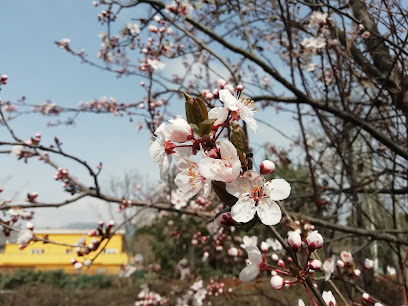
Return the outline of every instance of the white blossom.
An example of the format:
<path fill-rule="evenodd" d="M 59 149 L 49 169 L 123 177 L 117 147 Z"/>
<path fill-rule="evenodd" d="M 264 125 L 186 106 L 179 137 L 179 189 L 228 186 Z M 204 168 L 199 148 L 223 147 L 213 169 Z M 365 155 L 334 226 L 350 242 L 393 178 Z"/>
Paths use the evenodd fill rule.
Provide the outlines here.
<path fill-rule="evenodd" d="M 226 140 L 222 140 L 219 145 L 221 159 L 216 159 L 208 157 L 201 160 L 199 164 L 199 170 L 202 175 L 206 178 L 210 180 L 214 180 L 226 182 L 230 182 L 239 176 L 241 168 L 241 163 L 238 157 L 236 148 L 230 141 Z"/>
<path fill-rule="evenodd" d="M 240 280 L 244 282 L 248 282 L 254 279 L 258 276 L 260 272 L 260 268 L 259 266 L 262 262 L 262 255 L 259 249 L 255 246 L 248 246 L 244 249 L 247 251 L 249 260 L 250 260 L 251 264 L 246 266 L 244 269 L 242 269 L 239 275 Z"/>
<path fill-rule="evenodd" d="M 230 183 L 227 183 L 226 187 L 226 191 L 239 199 L 231 208 L 231 215 L 234 220 L 238 222 L 248 222 L 254 218 L 257 213 L 262 223 L 266 225 L 275 225 L 280 222 L 282 215 L 279 205 L 275 201 L 286 199 L 289 195 L 291 189 L 289 183 L 282 179 L 276 179 L 266 182 L 263 176 L 254 171 L 248 171 Z"/>
<path fill-rule="evenodd" d="M 258 110 L 255 104 L 251 100 L 247 99 L 243 99 L 234 97 L 228 89 L 223 89 L 219 91 L 219 98 L 232 113 L 232 117 L 237 119 L 242 118 L 242 120 L 246 122 L 253 132 L 256 133 L 258 128 L 257 124 L 253 116 L 254 111 Z"/>

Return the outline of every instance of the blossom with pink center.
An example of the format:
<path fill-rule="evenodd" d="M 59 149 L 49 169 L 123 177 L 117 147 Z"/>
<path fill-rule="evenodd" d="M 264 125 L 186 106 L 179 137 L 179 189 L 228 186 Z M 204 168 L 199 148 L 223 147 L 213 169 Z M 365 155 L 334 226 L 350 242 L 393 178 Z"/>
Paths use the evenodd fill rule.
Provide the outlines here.
<path fill-rule="evenodd" d="M 301 44 L 308 52 L 315 53 L 316 50 L 325 47 L 327 43 L 325 38 L 321 36 L 317 37 L 318 38 L 310 37 L 304 38 Z"/>
<path fill-rule="evenodd" d="M 185 200 L 189 199 L 195 195 L 199 193 L 199 191 L 203 189 L 204 193 L 204 197 L 208 197 L 211 190 L 211 182 L 201 175 L 197 162 L 187 158 L 184 158 L 179 161 L 177 168 L 182 171 L 176 176 L 175 181 L 176 185 L 182 190 L 183 194 L 181 198 Z"/>
<path fill-rule="evenodd" d="M 327 13 L 323 13 L 319 11 L 316 10 L 311 14 L 310 21 L 308 26 L 311 28 L 312 27 L 319 26 L 319 27 L 325 24 L 327 21 L 328 14 Z"/>
<path fill-rule="evenodd" d="M 365 39 L 369 38 L 371 34 L 371 33 L 367 31 L 364 31 L 361 36 Z"/>
<path fill-rule="evenodd" d="M 264 178 L 258 173 L 252 170 L 246 172 L 230 183 L 227 183 L 226 188 L 227 192 L 238 198 L 238 201 L 231 207 L 231 215 L 234 220 L 238 222 L 248 222 L 254 218 L 256 213 L 264 225 L 275 225 L 280 222 L 282 215 L 279 205 L 275 201 L 286 199 L 289 196 L 291 188 L 288 182 L 282 179 L 276 179 L 266 182 Z"/>
<path fill-rule="evenodd" d="M 152 59 L 148 58 L 147 60 L 147 64 L 153 69 L 156 70 L 160 70 L 164 69 L 165 64 L 164 64 L 160 61 L 156 59 Z"/>
<path fill-rule="evenodd" d="M 238 98 L 234 97 L 228 89 L 223 89 L 219 91 L 219 96 L 220 100 L 224 103 L 226 108 L 232 112 L 231 114 L 232 118 L 237 119 L 241 118 L 242 120 L 246 122 L 253 132 L 256 133 L 258 128 L 256 121 L 253 117 L 253 113 L 258 110 L 256 105 L 251 100 L 247 99 Z"/>
<path fill-rule="evenodd" d="M 350 263 L 354 260 L 353 259 L 351 252 L 347 251 L 342 251 L 340 254 L 340 256 L 343 262 L 346 263 Z"/>
<path fill-rule="evenodd" d="M 203 176 L 209 180 L 213 180 L 225 182 L 231 182 L 239 176 L 241 168 L 241 163 L 237 154 L 237 151 L 235 147 L 230 141 L 226 140 L 222 140 L 219 145 L 221 159 L 216 159 L 208 157 L 202 159 L 199 164 L 199 170 L 202 176 Z"/>
<path fill-rule="evenodd" d="M 241 271 L 239 275 L 240 280 L 244 282 L 248 282 L 253 280 L 254 279 L 259 275 L 260 271 L 260 265 L 262 262 L 262 254 L 260 250 L 255 246 L 248 246 L 244 249 L 248 252 L 248 257 L 251 263 L 243 269 Z"/>

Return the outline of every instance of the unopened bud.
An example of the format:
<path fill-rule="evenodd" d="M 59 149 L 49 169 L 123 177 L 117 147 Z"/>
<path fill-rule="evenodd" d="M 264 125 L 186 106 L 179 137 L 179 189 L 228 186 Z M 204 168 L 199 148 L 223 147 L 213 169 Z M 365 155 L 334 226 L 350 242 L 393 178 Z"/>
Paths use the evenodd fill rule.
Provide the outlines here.
<path fill-rule="evenodd" d="M 345 264 L 342 260 L 338 260 L 336 264 L 338 267 L 343 268 L 344 268 Z"/>
<path fill-rule="evenodd" d="M 279 256 L 276 254 L 272 254 L 271 257 L 273 261 L 278 261 L 279 260 Z"/>
<path fill-rule="evenodd" d="M 277 276 L 273 276 L 270 281 L 271 285 L 274 289 L 280 290 L 284 287 L 285 283 L 284 279 L 279 275 L 275 275 Z"/>
<path fill-rule="evenodd" d="M 363 293 L 362 296 L 363 299 L 367 301 L 370 301 L 370 295 L 367 293 Z"/>
<path fill-rule="evenodd" d="M 310 268 L 314 270 L 320 270 L 322 265 L 321 261 L 316 259 L 312 260 L 311 260 L 308 265 L 309 267 Z"/>
<path fill-rule="evenodd" d="M 115 224 L 115 223 L 112 219 L 108 224 L 107 226 L 109 227 L 113 227 Z"/>
<path fill-rule="evenodd" d="M 92 230 L 92 231 L 88 233 L 88 236 L 92 237 L 96 236 L 97 232 L 97 230 L 96 229 Z"/>
<path fill-rule="evenodd" d="M 365 269 L 372 269 L 374 266 L 374 261 L 370 259 L 366 258 L 364 264 Z"/>
<path fill-rule="evenodd" d="M 275 169 L 275 165 L 272 161 L 268 160 L 265 160 L 261 163 L 260 168 L 260 172 L 262 175 L 266 175 L 269 174 L 274 173 Z"/>
<path fill-rule="evenodd" d="M 27 222 L 26 224 L 26 228 L 30 230 L 33 230 L 34 228 L 34 224 L 31 222 Z"/>
<path fill-rule="evenodd" d="M 361 275 L 361 270 L 357 269 L 354 270 L 354 274 L 357 278 L 358 277 Z"/>
<path fill-rule="evenodd" d="M 84 261 L 84 265 L 88 267 L 91 266 L 92 262 L 90 259 L 88 259 Z"/>
<path fill-rule="evenodd" d="M 288 238 L 288 243 L 295 252 L 297 252 L 301 246 L 302 244 L 302 242 L 300 234 L 296 232 L 290 232 Z"/>
<path fill-rule="evenodd" d="M 281 259 L 279 260 L 278 261 L 278 266 L 284 268 L 285 268 L 285 262 Z"/>
<path fill-rule="evenodd" d="M 76 270 L 80 270 L 83 266 L 84 265 L 80 262 L 76 262 L 74 265 L 74 267 Z"/>
<path fill-rule="evenodd" d="M 231 215 L 232 214 L 228 212 L 220 215 L 216 218 L 215 218 L 214 222 L 219 226 L 225 226 L 227 227 L 237 225 L 237 222 L 232 219 Z"/>
<path fill-rule="evenodd" d="M 317 232 L 319 231 L 313 231 L 307 236 L 306 241 L 307 242 L 309 251 L 312 252 L 316 249 L 318 249 L 322 247 L 323 245 L 323 237 Z"/>

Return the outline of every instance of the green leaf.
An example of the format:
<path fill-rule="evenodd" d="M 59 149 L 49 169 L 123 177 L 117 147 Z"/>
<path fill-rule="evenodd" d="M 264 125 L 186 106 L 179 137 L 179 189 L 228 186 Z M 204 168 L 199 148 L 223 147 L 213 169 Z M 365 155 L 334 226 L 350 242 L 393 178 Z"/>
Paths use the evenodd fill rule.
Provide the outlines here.
<path fill-rule="evenodd" d="M 217 119 L 207 119 L 199 123 L 199 134 L 200 136 L 204 135 L 208 135 L 211 133 L 213 125 L 216 120 Z"/>
<path fill-rule="evenodd" d="M 243 129 L 240 125 L 236 124 L 235 123 L 232 127 L 231 137 L 231 141 L 238 150 L 244 153 L 248 151 L 247 140 L 245 133 Z"/>
<path fill-rule="evenodd" d="M 193 133 L 198 134 L 199 132 L 199 128 L 196 124 L 192 123 L 189 123 L 189 124 L 193 130 Z"/>
<path fill-rule="evenodd" d="M 231 207 L 232 206 L 236 203 L 238 199 L 232 195 L 227 192 L 225 188 L 226 187 L 226 183 L 217 181 L 212 181 L 212 186 L 214 191 L 222 202 Z"/>
<path fill-rule="evenodd" d="M 193 123 L 197 125 L 198 125 L 202 122 L 208 119 L 208 113 L 207 108 L 204 102 L 199 98 L 193 98 L 187 94 L 185 93 L 184 92 L 185 100 L 186 100 L 185 105 L 186 114 L 187 122 L 189 123 Z"/>

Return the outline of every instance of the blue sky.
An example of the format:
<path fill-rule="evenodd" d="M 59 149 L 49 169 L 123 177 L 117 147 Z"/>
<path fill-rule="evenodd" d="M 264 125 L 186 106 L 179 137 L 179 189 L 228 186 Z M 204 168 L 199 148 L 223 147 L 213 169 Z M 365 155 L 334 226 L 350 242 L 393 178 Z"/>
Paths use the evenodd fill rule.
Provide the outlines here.
<path fill-rule="evenodd" d="M 115 75 L 80 63 L 78 59 L 71 56 L 57 47 L 53 42 L 62 38 L 70 38 L 72 47 L 76 50 L 85 49 L 90 58 L 95 58 L 101 42 L 98 34 L 106 29 L 98 23 L 97 18 L 100 8 L 93 7 L 92 2 L 83 0 L 57 1 L 46 0 L 39 2 L 24 0 L 20 1 L 2 1 L 0 5 L 1 44 L 0 59 L 0 73 L 6 73 L 10 80 L 0 93 L 1 99 L 15 101 L 24 94 L 29 103 L 40 104 L 48 100 L 63 106 L 76 107 L 80 101 L 88 101 L 103 96 L 114 97 L 119 101 L 129 103 L 139 101 L 143 94 L 139 85 L 140 79 L 136 77 L 126 77 L 118 79 Z M 42 133 L 42 144 L 51 144 L 56 135 L 63 143 L 63 148 L 69 153 L 73 153 L 95 166 L 102 160 L 104 166 L 101 178 L 102 183 L 107 183 L 111 177 L 120 177 L 124 172 L 136 169 L 146 182 L 156 182 L 159 178 L 158 167 L 148 158 L 149 135 L 148 131 L 136 132 L 136 121 L 131 123 L 125 118 L 114 117 L 113 115 L 86 115 L 82 114 L 78 117 L 76 127 L 45 127 L 49 119 L 39 114 L 19 117 L 9 123 L 20 138 L 27 139 L 37 133 Z M 14 156 L 7 156 L 3 154 L 0 158 L 0 186 L 6 190 L 0 195 L 0 199 L 13 199 L 17 203 L 25 198 L 25 192 L 40 192 L 40 201 L 51 202 L 65 199 L 68 195 L 61 191 L 60 183 L 53 180 L 54 170 L 35 160 L 30 160 L 28 166 Z M 84 200 L 77 204 L 58 209 L 37 210 L 35 222 L 42 227 L 60 227 L 79 220 L 95 222 L 101 218 L 109 218 L 106 205 L 94 200 Z M 287 124 L 291 115 L 276 116 L 271 110 L 271 118 L 267 113 L 262 114 L 263 119 L 273 123 L 278 127 L 293 135 L 294 127 Z M 280 136 L 268 128 L 260 126 L 259 135 L 267 135 L 270 142 L 283 141 Z M 76 177 L 87 179 L 86 172 L 64 161 L 61 166 L 70 168 Z M 131 12 L 124 12 L 123 18 L 118 22 L 117 27 L 121 27 L 129 21 Z M 5 128 L 0 128 L 0 139 L 8 138 Z M 255 144 L 261 144 L 260 140 L 255 139 Z"/>

